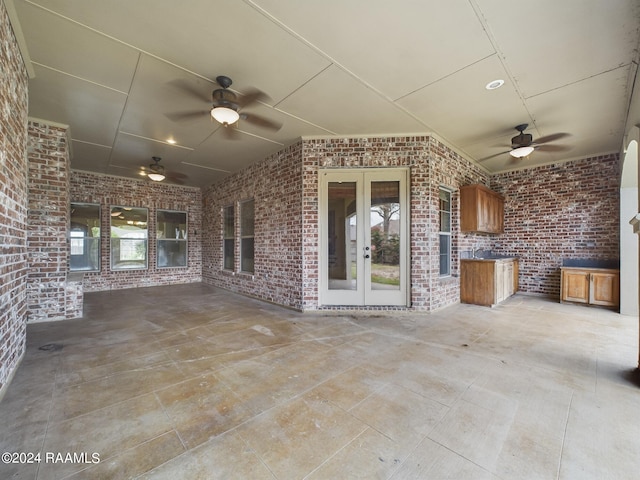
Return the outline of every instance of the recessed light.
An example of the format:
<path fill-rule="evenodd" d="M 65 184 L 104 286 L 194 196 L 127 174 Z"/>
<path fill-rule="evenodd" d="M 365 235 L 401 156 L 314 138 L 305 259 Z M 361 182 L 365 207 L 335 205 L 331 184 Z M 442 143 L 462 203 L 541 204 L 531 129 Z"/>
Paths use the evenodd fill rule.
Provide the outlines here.
<path fill-rule="evenodd" d="M 505 82 L 501 79 L 496 79 L 498 80 L 494 80 L 488 83 L 485 87 L 488 90 L 494 90 L 501 87 Z"/>
<path fill-rule="evenodd" d="M 167 139 L 167 143 L 171 144 L 175 144 L 177 143 L 176 140 L 175 140 L 171 138 L 169 139 Z"/>

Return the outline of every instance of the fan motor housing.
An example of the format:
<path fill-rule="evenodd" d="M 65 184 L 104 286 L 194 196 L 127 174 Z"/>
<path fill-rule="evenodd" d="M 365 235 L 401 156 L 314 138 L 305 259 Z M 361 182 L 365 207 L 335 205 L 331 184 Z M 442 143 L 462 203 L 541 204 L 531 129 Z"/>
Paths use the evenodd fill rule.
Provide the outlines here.
<path fill-rule="evenodd" d="M 514 148 L 519 147 L 524 147 L 529 146 L 532 142 L 532 135 L 530 134 L 520 133 L 520 134 L 513 137 L 512 137 L 511 141 L 512 145 Z"/>
<path fill-rule="evenodd" d="M 236 95 L 232 91 L 225 89 L 217 89 L 212 92 L 212 96 L 214 107 L 223 107 L 230 108 L 234 110 L 238 110 L 238 105 L 236 102 Z"/>

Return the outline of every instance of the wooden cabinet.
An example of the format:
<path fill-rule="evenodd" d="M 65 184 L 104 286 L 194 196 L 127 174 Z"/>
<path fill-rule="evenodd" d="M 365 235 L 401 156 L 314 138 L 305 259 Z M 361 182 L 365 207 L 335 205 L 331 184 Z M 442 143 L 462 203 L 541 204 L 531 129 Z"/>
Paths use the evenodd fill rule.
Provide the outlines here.
<path fill-rule="evenodd" d="M 504 198 L 481 184 L 474 184 L 472 185 L 464 186 L 460 188 L 460 200 L 461 232 L 468 232 L 487 233 L 496 234 L 503 233 L 504 227 Z"/>
<path fill-rule="evenodd" d="M 495 306 L 518 291 L 518 260 L 510 258 L 502 259 L 461 259 L 461 302 L 487 306 Z"/>
<path fill-rule="evenodd" d="M 617 308 L 619 305 L 619 270 L 615 269 L 595 268 L 565 267 L 561 267 L 561 302 L 583 303 L 584 304 L 605 306 Z"/>

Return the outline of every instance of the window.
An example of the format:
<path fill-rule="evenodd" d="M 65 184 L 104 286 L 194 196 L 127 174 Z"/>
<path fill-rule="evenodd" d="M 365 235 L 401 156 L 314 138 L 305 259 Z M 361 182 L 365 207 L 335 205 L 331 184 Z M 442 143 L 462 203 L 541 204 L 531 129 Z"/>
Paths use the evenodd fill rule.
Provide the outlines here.
<path fill-rule="evenodd" d="M 254 243 L 255 203 L 253 199 L 240 203 L 240 218 L 241 224 L 240 239 L 241 253 L 240 257 L 241 263 L 241 271 L 253 273 L 254 271 Z"/>
<path fill-rule="evenodd" d="M 182 267 L 187 267 L 187 213 L 178 211 L 158 210 L 157 215 L 156 233 L 157 241 L 157 258 L 156 260 L 157 268 Z"/>
<path fill-rule="evenodd" d="M 439 195 L 439 253 L 440 265 L 439 272 L 441 276 L 447 276 L 451 274 L 451 191 L 444 188 L 440 188 Z"/>
<path fill-rule="evenodd" d="M 70 207 L 70 261 L 69 265 L 70 271 L 76 271 L 95 272 L 100 271 L 100 206 L 93 204 L 71 203 Z"/>
<path fill-rule="evenodd" d="M 234 269 L 235 251 L 235 245 L 234 241 L 235 235 L 235 226 L 234 205 L 223 208 L 223 233 L 224 269 L 232 270 Z"/>
<path fill-rule="evenodd" d="M 111 225 L 110 233 L 111 241 L 111 270 L 120 270 L 143 269 L 147 268 L 148 234 L 148 227 L 147 223 L 148 215 L 147 209 L 143 208 L 123 207 L 111 207 L 110 213 Z"/>

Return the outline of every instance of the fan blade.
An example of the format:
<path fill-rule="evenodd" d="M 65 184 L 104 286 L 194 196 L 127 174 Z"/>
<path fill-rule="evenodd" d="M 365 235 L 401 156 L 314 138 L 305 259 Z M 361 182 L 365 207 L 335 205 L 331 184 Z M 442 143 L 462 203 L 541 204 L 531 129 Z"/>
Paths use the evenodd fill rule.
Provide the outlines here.
<path fill-rule="evenodd" d="M 198 110 L 196 111 L 190 111 L 178 112 L 166 113 L 165 116 L 174 122 L 186 121 L 204 118 L 206 116 L 210 115 L 210 110 Z"/>
<path fill-rule="evenodd" d="M 259 101 L 265 102 L 266 101 L 271 100 L 269 96 L 263 92 L 256 89 L 252 89 L 248 91 L 240 94 L 241 98 L 239 98 L 239 105 L 242 107 L 246 106 Z"/>
<path fill-rule="evenodd" d="M 537 144 L 541 144 L 550 142 L 555 141 L 559 139 L 567 137 L 571 135 L 567 133 L 555 133 L 557 134 L 553 134 L 538 138 L 532 143 Z"/>
<path fill-rule="evenodd" d="M 500 152 L 483 158 L 478 160 L 476 160 L 480 163 L 485 161 L 496 157 L 504 154 L 509 153 L 510 150 L 505 150 L 507 151 Z"/>
<path fill-rule="evenodd" d="M 183 181 L 187 178 L 185 174 L 172 173 L 168 173 L 170 174 L 166 174 L 166 178 L 169 182 L 177 184 L 182 185 L 186 182 Z"/>
<path fill-rule="evenodd" d="M 192 97 L 193 99 L 210 104 L 210 94 L 205 95 L 200 91 L 195 88 L 189 83 L 182 79 L 175 79 L 167 83 Z"/>
<path fill-rule="evenodd" d="M 570 150 L 572 147 L 564 145 L 538 145 L 540 146 L 535 146 L 536 151 L 555 152 L 562 152 Z"/>
<path fill-rule="evenodd" d="M 252 114 L 242 114 L 242 118 L 247 122 L 260 127 L 276 131 L 282 127 L 282 123 L 274 121 L 258 115 Z"/>

